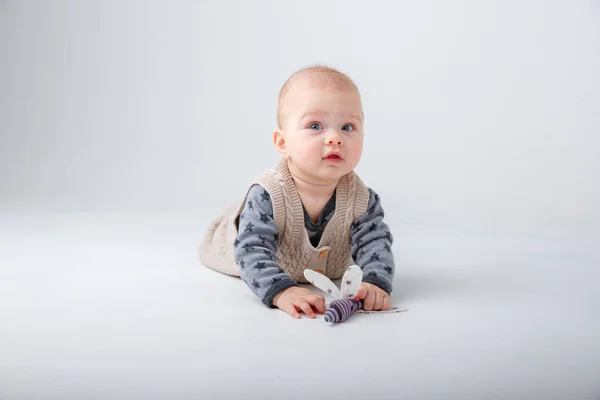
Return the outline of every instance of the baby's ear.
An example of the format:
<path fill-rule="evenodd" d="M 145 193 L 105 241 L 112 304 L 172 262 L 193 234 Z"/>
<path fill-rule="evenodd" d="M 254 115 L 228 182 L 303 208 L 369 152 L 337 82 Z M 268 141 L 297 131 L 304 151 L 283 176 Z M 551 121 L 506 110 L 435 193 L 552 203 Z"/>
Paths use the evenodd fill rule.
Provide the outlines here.
<path fill-rule="evenodd" d="M 278 152 L 283 156 L 287 156 L 287 149 L 283 131 L 280 129 L 276 129 L 273 133 L 273 142 Z"/>

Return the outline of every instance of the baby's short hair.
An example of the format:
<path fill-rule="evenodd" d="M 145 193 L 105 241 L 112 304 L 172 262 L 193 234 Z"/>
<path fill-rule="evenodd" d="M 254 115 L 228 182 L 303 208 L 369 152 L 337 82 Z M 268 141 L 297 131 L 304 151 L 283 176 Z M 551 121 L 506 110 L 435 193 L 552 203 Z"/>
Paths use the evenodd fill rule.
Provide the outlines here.
<path fill-rule="evenodd" d="M 299 70 L 290 76 L 283 85 L 279 94 L 277 112 L 277 120 L 279 128 L 281 128 L 282 116 L 282 111 L 285 99 L 293 84 L 298 78 L 307 75 L 311 76 L 312 79 L 316 79 L 317 84 L 335 89 L 345 89 L 349 87 L 359 93 L 357 86 L 354 83 L 347 75 L 334 68 L 323 65 L 312 65 Z"/>

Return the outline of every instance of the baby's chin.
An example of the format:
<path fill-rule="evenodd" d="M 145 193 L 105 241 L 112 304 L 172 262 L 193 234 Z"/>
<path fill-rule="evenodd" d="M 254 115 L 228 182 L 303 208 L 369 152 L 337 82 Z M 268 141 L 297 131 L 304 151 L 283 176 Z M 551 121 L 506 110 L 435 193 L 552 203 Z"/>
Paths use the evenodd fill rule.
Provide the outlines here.
<path fill-rule="evenodd" d="M 306 165 L 308 164 L 296 165 L 292 168 L 306 179 L 315 183 L 319 182 L 322 183 L 329 183 L 334 180 L 338 180 L 354 170 L 353 165 L 349 164 L 346 159 L 343 162 L 334 164 L 325 162 L 318 164 Z"/>
<path fill-rule="evenodd" d="M 354 169 L 347 165 L 337 165 L 333 166 L 329 165 L 322 166 L 318 171 L 314 171 L 315 176 L 325 179 L 338 179 L 346 175 Z"/>

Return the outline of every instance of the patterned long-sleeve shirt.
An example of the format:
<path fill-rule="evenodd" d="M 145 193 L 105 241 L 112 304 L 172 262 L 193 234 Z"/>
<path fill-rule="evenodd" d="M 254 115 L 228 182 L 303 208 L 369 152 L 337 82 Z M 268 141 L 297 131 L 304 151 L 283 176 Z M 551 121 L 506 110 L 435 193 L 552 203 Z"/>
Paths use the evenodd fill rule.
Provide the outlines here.
<path fill-rule="evenodd" d="M 279 231 L 273 217 L 273 208 L 270 196 L 264 188 L 256 184 L 250 189 L 239 220 L 239 232 L 234 244 L 234 260 L 240 267 L 240 276 L 252 291 L 269 307 L 274 307 L 272 301 L 277 294 L 290 287 L 299 285 L 277 264 L 276 257 Z M 378 194 L 369 188 L 368 210 L 351 225 L 351 254 L 354 261 L 363 271 L 363 281 L 377 286 L 391 294 L 395 267 L 394 258 L 391 249 L 393 237 L 388 226 L 384 221 L 384 212 Z M 324 229 L 335 212 L 335 192 L 321 213 L 317 223 L 313 223 L 304 208 L 305 224 L 312 246 L 317 246 Z"/>

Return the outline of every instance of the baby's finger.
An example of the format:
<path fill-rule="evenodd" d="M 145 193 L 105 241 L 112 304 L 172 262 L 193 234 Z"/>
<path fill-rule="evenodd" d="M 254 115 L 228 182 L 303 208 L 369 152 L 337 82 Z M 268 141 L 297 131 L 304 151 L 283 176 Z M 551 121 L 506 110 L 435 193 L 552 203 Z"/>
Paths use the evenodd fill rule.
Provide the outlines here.
<path fill-rule="evenodd" d="M 323 296 L 317 295 L 313 295 L 315 296 L 307 296 L 306 301 L 314 307 L 320 314 L 325 313 L 326 310 L 325 305 L 325 300 Z"/>
<path fill-rule="evenodd" d="M 356 300 L 360 300 L 365 299 L 368 293 L 368 290 L 366 286 L 362 284 L 361 284 L 355 295 L 354 299 Z"/>
<path fill-rule="evenodd" d="M 294 304 L 297 306 L 301 308 L 307 316 L 311 318 L 315 318 L 316 317 L 314 312 L 312 308 L 309 303 L 305 300 L 304 299 L 300 299 Z"/>
<path fill-rule="evenodd" d="M 382 310 L 388 310 L 390 307 L 390 296 L 386 294 L 385 296 L 384 294 L 383 305 Z"/>
<path fill-rule="evenodd" d="M 292 317 L 297 319 L 300 318 L 300 315 L 297 310 L 294 304 L 289 304 L 285 309 L 286 312 Z"/>
<path fill-rule="evenodd" d="M 382 309 L 383 303 L 383 295 L 380 291 L 376 291 L 376 297 L 374 305 L 374 310 L 378 311 Z"/>
<path fill-rule="evenodd" d="M 369 311 L 373 310 L 373 308 L 375 301 L 375 295 L 374 291 L 370 290 L 372 291 L 368 291 L 368 293 L 364 300 L 364 310 Z"/>

